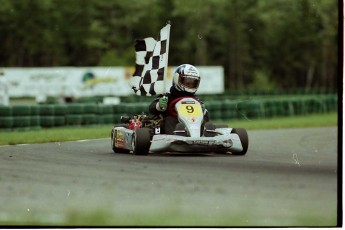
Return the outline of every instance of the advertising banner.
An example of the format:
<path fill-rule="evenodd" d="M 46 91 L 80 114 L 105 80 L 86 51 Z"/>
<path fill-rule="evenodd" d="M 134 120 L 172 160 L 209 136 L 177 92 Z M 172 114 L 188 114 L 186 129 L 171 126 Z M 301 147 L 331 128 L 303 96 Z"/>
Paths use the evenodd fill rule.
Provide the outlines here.
<path fill-rule="evenodd" d="M 38 97 L 42 96 L 63 97 L 107 96 L 124 96 L 133 95 L 134 93 L 129 83 L 130 78 L 134 72 L 134 67 L 46 67 L 42 68 L 2 68 L 5 77 L 9 84 L 9 88 L 8 92 L 10 97 Z M 223 67 L 219 66 L 198 66 L 201 76 L 201 82 L 197 94 L 213 94 L 224 93 L 224 78 Z M 172 75 L 175 67 L 169 67 L 166 82 L 166 90 L 169 91 L 172 81 Z"/>

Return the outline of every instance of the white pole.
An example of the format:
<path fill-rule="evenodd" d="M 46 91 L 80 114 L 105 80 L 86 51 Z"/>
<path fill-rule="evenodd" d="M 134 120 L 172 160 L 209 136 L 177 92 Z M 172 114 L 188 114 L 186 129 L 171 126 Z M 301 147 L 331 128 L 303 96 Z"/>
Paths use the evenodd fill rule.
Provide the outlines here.
<path fill-rule="evenodd" d="M 163 92 L 166 92 L 166 82 L 167 78 L 168 64 L 169 47 L 170 39 L 170 30 L 171 26 L 169 22 L 168 23 L 166 26 L 167 30 L 167 36 L 166 53 L 166 59 L 164 75 L 164 81 L 163 85 L 164 89 Z"/>

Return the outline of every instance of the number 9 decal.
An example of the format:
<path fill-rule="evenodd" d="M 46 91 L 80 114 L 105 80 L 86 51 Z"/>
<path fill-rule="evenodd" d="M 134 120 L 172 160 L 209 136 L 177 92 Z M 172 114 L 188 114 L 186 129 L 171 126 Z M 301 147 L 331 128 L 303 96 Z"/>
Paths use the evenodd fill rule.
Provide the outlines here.
<path fill-rule="evenodd" d="M 181 104 L 178 108 L 178 112 L 183 116 L 202 116 L 202 111 L 200 106 L 192 105 Z"/>
<path fill-rule="evenodd" d="M 194 111 L 194 110 L 193 106 L 189 105 L 187 106 L 186 107 L 187 113 L 193 113 Z"/>

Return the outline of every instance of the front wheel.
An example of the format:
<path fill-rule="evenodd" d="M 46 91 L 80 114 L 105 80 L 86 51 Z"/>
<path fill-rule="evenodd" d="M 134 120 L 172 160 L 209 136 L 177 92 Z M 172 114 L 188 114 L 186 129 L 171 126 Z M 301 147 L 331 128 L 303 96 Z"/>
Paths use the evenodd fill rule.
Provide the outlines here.
<path fill-rule="evenodd" d="M 148 128 L 139 128 L 135 130 L 132 144 L 133 148 L 133 154 L 138 155 L 148 155 L 150 146 L 151 144 L 151 140 L 150 129 Z"/>
<path fill-rule="evenodd" d="M 249 142 L 247 131 L 243 128 L 235 128 L 233 129 L 232 129 L 231 133 L 234 133 L 238 135 L 240 139 L 242 146 L 243 150 L 241 151 L 233 151 L 231 152 L 235 155 L 245 155 L 247 153 Z"/>

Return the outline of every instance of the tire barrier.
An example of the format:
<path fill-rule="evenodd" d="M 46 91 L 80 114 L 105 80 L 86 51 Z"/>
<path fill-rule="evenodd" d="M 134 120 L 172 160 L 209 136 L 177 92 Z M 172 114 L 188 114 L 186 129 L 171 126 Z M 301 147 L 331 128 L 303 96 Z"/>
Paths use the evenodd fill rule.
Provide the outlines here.
<path fill-rule="evenodd" d="M 111 105 L 105 105 L 102 104 L 98 105 L 98 113 L 101 114 L 113 114 L 113 106 Z"/>
<path fill-rule="evenodd" d="M 54 111 L 55 107 L 54 105 L 49 104 L 47 105 L 40 105 L 39 110 L 40 117 L 41 116 L 52 116 L 54 115 Z"/>
<path fill-rule="evenodd" d="M 76 104 L 69 104 L 67 107 L 67 113 L 70 114 L 75 114 L 80 115 L 84 113 L 85 104 L 80 104 L 74 103 Z"/>
<path fill-rule="evenodd" d="M 30 125 L 30 116 L 17 116 L 13 117 L 13 128 L 28 128 Z"/>
<path fill-rule="evenodd" d="M 40 123 L 41 127 L 47 128 L 52 127 L 54 127 L 54 116 L 46 115 L 42 115 L 44 116 L 40 116 Z"/>
<path fill-rule="evenodd" d="M 95 122 L 98 124 L 110 124 L 114 123 L 113 120 L 113 106 L 111 105 L 107 105 L 101 104 L 99 105 L 98 106 L 98 114 L 96 118 L 95 117 Z"/>
<path fill-rule="evenodd" d="M 12 116 L 12 107 L 8 106 L 0 106 L 0 116 L 4 116 L 2 117 L 8 116 Z"/>
<path fill-rule="evenodd" d="M 82 115 L 76 114 L 67 114 L 65 118 L 66 118 L 66 125 L 69 126 L 80 126 L 82 123 Z"/>
<path fill-rule="evenodd" d="M 94 114 L 85 114 L 83 115 L 82 116 L 82 123 L 80 124 L 85 125 L 91 125 L 96 123 L 96 115 Z"/>
<path fill-rule="evenodd" d="M 33 116 L 39 116 L 40 108 L 39 106 L 35 105 L 31 105 L 30 108 L 30 115 Z"/>
<path fill-rule="evenodd" d="M 15 105 L 13 106 L 12 107 L 12 115 L 15 116 L 30 116 L 30 111 L 31 113 L 30 106 L 28 105 Z"/>
<path fill-rule="evenodd" d="M 111 114 L 103 114 L 105 115 L 101 115 L 102 119 L 102 124 L 110 124 L 114 123 L 113 120 L 113 115 Z"/>
<path fill-rule="evenodd" d="M 59 104 L 56 104 L 58 105 L 54 105 L 54 116 L 65 116 L 67 113 L 67 106 L 62 104 L 63 105 Z"/>
<path fill-rule="evenodd" d="M 35 130 L 39 129 L 41 128 L 40 121 L 40 116 L 36 115 L 32 115 L 31 117 L 30 115 L 30 129 Z"/>
<path fill-rule="evenodd" d="M 130 103 L 124 104 L 123 112 L 127 114 L 135 114 L 148 113 L 149 111 L 149 109 L 148 108 L 150 103 L 141 103 L 135 102 L 137 103 Z"/>
<path fill-rule="evenodd" d="M 99 109 L 97 104 L 94 104 L 88 103 L 84 105 L 84 113 L 89 114 L 94 114 L 98 113 Z"/>
<path fill-rule="evenodd" d="M 220 94 L 206 95 L 202 95 L 198 94 L 198 97 L 204 101 L 226 100 L 230 98 L 232 99 L 236 99 L 244 97 L 261 96 L 272 96 L 293 95 L 297 95 L 304 96 L 313 95 L 318 96 L 324 94 L 329 95 L 333 95 L 337 94 L 337 89 L 331 88 L 313 88 L 309 89 L 301 88 L 292 88 L 288 89 L 254 89 L 232 90 L 226 90 L 224 93 Z M 130 95 L 132 96 L 120 97 L 121 102 L 130 103 L 134 103 L 139 102 L 148 103 L 154 99 L 154 97 L 139 97 L 135 95 Z M 96 99 L 87 98 L 86 100 L 92 101 Z"/>
<path fill-rule="evenodd" d="M 0 117 L 0 129 L 9 130 L 13 127 L 13 122 L 14 124 L 13 119 L 14 121 L 13 117 L 9 116 L 2 116 L 4 117 Z"/>
<path fill-rule="evenodd" d="M 148 109 L 150 102 L 134 102 L 132 103 L 122 103 L 118 105 L 109 105 L 89 103 L 58 104 L 38 105 L 24 105 L 0 106 L 0 131 L 22 130 L 68 126 L 86 126 L 90 125 L 115 124 L 120 123 L 120 117 L 124 115 L 131 115 L 144 113 L 149 114 Z M 231 99 L 205 101 L 205 105 L 209 112 L 210 119 L 215 120 L 257 119 L 286 116 L 291 116 L 333 112 L 338 110 L 338 95 L 327 95 L 307 96 L 299 97 L 293 96 L 285 98 L 265 98 L 243 99 L 229 100 Z"/>
<path fill-rule="evenodd" d="M 324 113 L 337 111 L 338 105 L 338 100 L 337 95 L 324 96 L 303 98 L 289 98 L 281 99 L 277 98 L 269 99 L 259 99 L 237 100 L 212 101 L 205 103 L 205 104 L 210 113 L 210 119 L 221 120 L 250 119 L 270 118 L 274 117 L 291 116 Z"/>
<path fill-rule="evenodd" d="M 65 116 L 63 115 L 57 115 L 59 116 L 55 116 L 53 117 L 54 121 L 54 126 L 56 127 L 61 126 L 65 126 L 66 122 L 65 120 Z"/>

